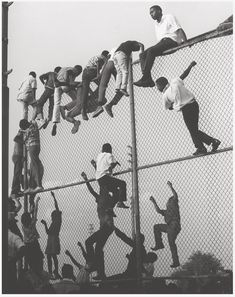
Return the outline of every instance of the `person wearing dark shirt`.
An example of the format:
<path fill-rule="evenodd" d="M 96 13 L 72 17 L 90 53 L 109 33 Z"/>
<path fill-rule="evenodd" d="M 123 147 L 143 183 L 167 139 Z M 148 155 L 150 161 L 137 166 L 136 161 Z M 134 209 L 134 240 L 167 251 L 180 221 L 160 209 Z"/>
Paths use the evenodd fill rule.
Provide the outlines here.
<path fill-rule="evenodd" d="M 35 117 L 33 120 L 37 117 L 39 119 L 44 119 L 43 112 L 43 107 L 47 100 L 49 99 L 48 117 L 47 124 L 52 118 L 53 109 L 54 105 L 54 99 L 55 79 L 57 75 L 57 74 L 61 69 L 61 67 L 59 66 L 54 69 L 54 72 L 48 72 L 44 74 L 42 74 L 39 78 L 43 85 L 44 85 L 45 89 L 43 93 L 40 98 L 36 101 L 37 109 L 37 113 Z"/>
<path fill-rule="evenodd" d="M 116 92 L 120 92 L 126 96 L 130 96 L 127 92 L 128 72 L 128 65 L 130 56 L 133 50 L 134 51 L 139 51 L 140 49 L 141 54 L 144 50 L 144 46 L 142 43 L 135 41 L 128 41 L 121 43 L 121 44 L 117 49 L 114 54 L 113 58 L 114 64 L 115 67 L 117 72 L 116 81 Z"/>
<path fill-rule="evenodd" d="M 170 266 L 173 268 L 180 266 L 177 250 L 177 247 L 175 241 L 181 229 L 180 220 L 180 215 L 178 201 L 178 196 L 170 181 L 168 181 L 167 184 L 170 188 L 173 194 L 173 196 L 168 199 L 166 206 L 166 211 L 159 208 L 153 196 L 150 197 L 150 201 L 153 202 L 156 211 L 164 217 L 166 224 L 158 224 L 154 225 L 155 247 L 151 248 L 154 251 L 165 248 L 162 241 L 162 232 L 167 233 L 168 239 L 173 261 L 173 264 Z"/>

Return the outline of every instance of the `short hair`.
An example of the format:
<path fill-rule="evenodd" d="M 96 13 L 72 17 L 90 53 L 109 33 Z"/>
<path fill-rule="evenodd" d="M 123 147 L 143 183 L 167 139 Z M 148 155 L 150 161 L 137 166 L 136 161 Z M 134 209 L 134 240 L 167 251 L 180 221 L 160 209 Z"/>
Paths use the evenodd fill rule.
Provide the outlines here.
<path fill-rule="evenodd" d="M 163 77 L 161 77 L 157 79 L 155 83 L 160 85 L 164 87 L 168 84 L 168 82 L 167 78 Z"/>
<path fill-rule="evenodd" d="M 73 272 L 73 266 L 69 264 L 64 264 L 62 268 L 62 277 L 65 278 L 70 278 L 74 280 L 75 278 Z"/>
<path fill-rule="evenodd" d="M 55 66 L 54 72 L 58 73 L 61 69 L 63 67 L 58 66 L 56 68 Z"/>
<path fill-rule="evenodd" d="M 82 66 L 80 65 L 75 65 L 74 67 L 79 74 L 82 72 Z"/>
<path fill-rule="evenodd" d="M 106 50 L 105 50 L 103 51 L 102 51 L 101 55 L 107 57 L 109 54 L 110 53 Z"/>
<path fill-rule="evenodd" d="M 151 5 L 150 9 L 153 8 L 156 10 L 158 10 L 162 12 L 162 8 L 160 6 L 156 5 L 152 6 Z"/>
<path fill-rule="evenodd" d="M 152 252 L 148 252 L 145 257 L 144 262 L 149 263 L 154 263 L 158 258 L 157 254 Z"/>
<path fill-rule="evenodd" d="M 31 75 L 35 78 L 36 78 L 36 73 L 33 71 L 32 71 L 28 74 Z"/>
<path fill-rule="evenodd" d="M 26 130 L 30 125 L 30 124 L 26 119 L 22 119 L 21 121 L 20 119 L 19 126 L 22 130 Z"/>
<path fill-rule="evenodd" d="M 102 148 L 102 152 L 111 153 L 112 153 L 112 149 L 111 144 L 107 143 L 106 143 L 104 144 L 103 144 Z"/>

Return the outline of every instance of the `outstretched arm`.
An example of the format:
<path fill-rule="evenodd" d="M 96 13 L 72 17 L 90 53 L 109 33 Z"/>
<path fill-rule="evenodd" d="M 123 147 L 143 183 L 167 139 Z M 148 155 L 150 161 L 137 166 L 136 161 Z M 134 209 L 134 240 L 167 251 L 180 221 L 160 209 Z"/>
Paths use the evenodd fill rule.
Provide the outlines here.
<path fill-rule="evenodd" d="M 81 172 L 83 173 L 81 175 L 86 182 L 86 185 L 89 191 L 94 197 L 96 200 L 100 198 L 99 194 L 96 192 L 95 192 L 93 188 L 88 181 L 87 174 L 86 176 L 85 172 Z"/>
<path fill-rule="evenodd" d="M 165 212 L 165 211 L 160 209 L 157 204 L 156 201 L 152 195 L 150 198 L 150 200 L 153 204 L 155 209 L 157 212 L 158 213 L 164 216 Z"/>
<path fill-rule="evenodd" d="M 35 223 L 36 223 L 38 211 L 38 204 L 40 199 L 39 195 L 36 199 L 35 206 L 32 219 L 34 222 Z"/>
<path fill-rule="evenodd" d="M 51 191 L 51 194 L 54 200 L 54 203 L 56 211 L 59 211 L 58 203 L 55 197 L 55 195 L 53 191 Z"/>
<path fill-rule="evenodd" d="M 127 244 L 132 247 L 134 247 L 134 241 L 130 238 L 124 233 L 122 231 L 115 227 L 115 234 L 122 240 Z"/>
<path fill-rule="evenodd" d="M 167 184 L 170 188 L 173 194 L 174 198 L 178 201 L 178 195 L 174 188 L 173 187 L 171 182 L 169 181 L 168 180 Z"/>
<path fill-rule="evenodd" d="M 87 254 L 81 242 L 78 242 L 77 244 L 80 248 L 82 252 L 82 254 L 85 260 L 87 261 Z"/>
<path fill-rule="evenodd" d="M 69 257 L 74 265 L 78 267 L 80 269 L 84 266 L 82 265 L 75 260 L 71 253 L 67 250 L 66 249 L 65 253 L 68 257 L 69 255 Z"/>
<path fill-rule="evenodd" d="M 194 60 L 183 73 L 180 77 L 180 79 L 184 80 L 188 75 L 193 67 L 197 64 Z"/>
<path fill-rule="evenodd" d="M 47 233 L 48 235 L 49 231 L 46 221 L 42 219 L 41 222 L 44 226 L 45 228 L 46 233 Z"/>

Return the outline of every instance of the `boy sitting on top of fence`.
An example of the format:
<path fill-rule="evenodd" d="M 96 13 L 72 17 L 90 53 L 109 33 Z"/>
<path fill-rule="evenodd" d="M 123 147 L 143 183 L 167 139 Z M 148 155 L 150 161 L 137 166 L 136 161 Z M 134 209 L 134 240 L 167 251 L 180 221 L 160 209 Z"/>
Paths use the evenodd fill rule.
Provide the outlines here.
<path fill-rule="evenodd" d="M 198 129 L 199 113 L 199 106 L 195 98 L 194 94 L 189 91 L 184 85 L 183 80 L 187 77 L 191 70 L 196 64 L 194 60 L 189 66 L 183 73 L 179 78 L 174 78 L 170 83 L 165 77 L 161 77 L 156 80 L 156 85 L 159 91 L 163 93 L 162 97 L 165 108 L 171 110 L 182 111 L 184 121 L 190 133 L 193 142 L 197 150 L 192 155 L 197 155 L 206 154 L 207 150 L 203 143 L 213 146 L 211 152 L 215 152 L 218 148 L 221 143 L 219 140 L 214 138 L 210 136 Z"/>

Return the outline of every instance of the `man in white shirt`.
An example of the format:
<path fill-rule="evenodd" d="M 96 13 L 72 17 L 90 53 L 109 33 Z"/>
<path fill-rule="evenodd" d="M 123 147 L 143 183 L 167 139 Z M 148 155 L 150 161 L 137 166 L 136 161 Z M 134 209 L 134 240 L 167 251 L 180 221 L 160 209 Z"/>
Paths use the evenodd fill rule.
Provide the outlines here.
<path fill-rule="evenodd" d="M 96 165 L 96 172 L 95 176 L 97 181 L 98 181 L 100 188 L 105 188 L 109 191 L 113 193 L 119 193 L 119 197 L 117 205 L 117 207 L 122 208 L 129 208 L 123 202 L 127 200 L 126 187 L 126 182 L 122 180 L 113 177 L 112 175 L 112 171 L 118 164 L 120 167 L 120 163 L 116 161 L 113 155 L 112 154 L 112 148 L 110 144 L 109 143 L 105 143 L 102 148 L 102 153 L 99 154 L 97 158 Z"/>
<path fill-rule="evenodd" d="M 205 133 L 198 129 L 199 113 L 199 106 L 194 96 L 184 85 L 183 80 L 187 77 L 191 70 L 196 64 L 194 60 L 180 77 L 172 80 L 169 84 L 168 80 L 164 77 L 161 77 L 156 80 L 156 85 L 159 91 L 163 93 L 163 102 L 165 109 L 180 111 L 182 111 L 184 121 L 190 133 L 193 142 L 197 150 L 192 155 L 198 155 L 207 153 L 207 149 L 203 144 L 212 145 L 212 149 L 211 152 L 215 152 L 218 148 L 221 143 L 218 139 L 213 138 Z"/>
<path fill-rule="evenodd" d="M 28 107 L 30 104 L 33 108 L 33 116 L 34 118 L 36 114 L 36 108 L 34 105 L 36 102 L 36 91 L 37 87 L 36 74 L 33 70 L 29 74 L 29 75 L 22 83 L 19 89 L 19 91 L 17 97 L 17 101 L 22 103 L 23 109 L 23 119 L 28 119 Z"/>
<path fill-rule="evenodd" d="M 184 31 L 181 27 L 177 19 L 173 15 L 167 14 L 166 15 L 162 14 L 162 10 L 160 6 L 156 5 L 150 8 L 150 14 L 154 21 L 155 19 L 155 29 L 157 44 L 145 50 L 140 56 L 140 62 L 143 75 L 141 79 L 133 84 L 139 87 L 154 87 L 154 82 L 151 76 L 151 71 L 155 58 L 156 57 L 161 55 L 166 50 L 176 46 L 186 41 L 187 39 L 186 35 Z"/>

